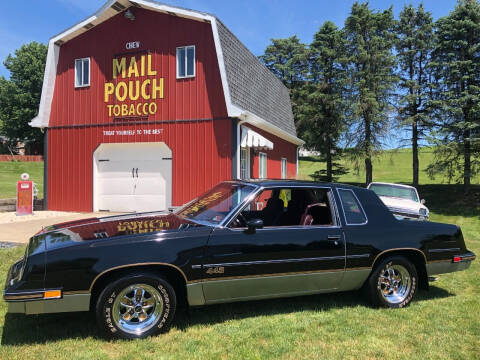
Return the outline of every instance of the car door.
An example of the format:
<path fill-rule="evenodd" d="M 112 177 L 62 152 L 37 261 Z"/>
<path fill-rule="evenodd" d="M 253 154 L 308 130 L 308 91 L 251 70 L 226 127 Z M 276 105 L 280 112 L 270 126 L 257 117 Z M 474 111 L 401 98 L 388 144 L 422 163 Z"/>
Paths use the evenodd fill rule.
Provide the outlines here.
<path fill-rule="evenodd" d="M 330 188 L 318 188 L 328 194 L 329 207 L 332 213 L 332 224 L 320 226 L 290 225 L 284 226 L 280 224 L 249 232 L 245 227 L 235 228 L 230 226 L 214 229 L 211 235 L 206 249 L 203 267 L 204 280 L 203 291 L 207 303 L 309 294 L 331 291 L 339 287 L 345 268 L 345 243 L 335 204 Z M 257 209 L 259 205 L 254 202 L 248 205 L 250 209 Z M 289 210 L 282 209 L 286 214 Z M 271 192 L 272 189 L 264 189 Z"/>

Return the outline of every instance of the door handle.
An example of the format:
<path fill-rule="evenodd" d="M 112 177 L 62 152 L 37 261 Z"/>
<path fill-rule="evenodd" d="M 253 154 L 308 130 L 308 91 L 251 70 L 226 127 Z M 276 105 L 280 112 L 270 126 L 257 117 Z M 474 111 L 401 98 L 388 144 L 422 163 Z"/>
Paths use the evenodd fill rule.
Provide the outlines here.
<path fill-rule="evenodd" d="M 136 168 L 136 176 L 138 179 L 138 168 Z"/>
<path fill-rule="evenodd" d="M 328 235 L 327 237 L 328 241 L 332 241 L 336 247 L 339 243 L 339 239 L 340 241 L 341 237 L 340 235 Z"/>

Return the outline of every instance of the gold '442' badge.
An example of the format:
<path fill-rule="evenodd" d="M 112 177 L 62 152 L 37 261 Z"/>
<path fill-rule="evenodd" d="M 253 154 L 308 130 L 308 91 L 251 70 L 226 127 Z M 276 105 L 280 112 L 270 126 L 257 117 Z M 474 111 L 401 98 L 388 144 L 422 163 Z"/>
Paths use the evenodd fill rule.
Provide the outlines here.
<path fill-rule="evenodd" d="M 206 270 L 206 273 L 211 275 L 214 274 L 223 274 L 224 272 L 224 267 L 211 267 Z"/>

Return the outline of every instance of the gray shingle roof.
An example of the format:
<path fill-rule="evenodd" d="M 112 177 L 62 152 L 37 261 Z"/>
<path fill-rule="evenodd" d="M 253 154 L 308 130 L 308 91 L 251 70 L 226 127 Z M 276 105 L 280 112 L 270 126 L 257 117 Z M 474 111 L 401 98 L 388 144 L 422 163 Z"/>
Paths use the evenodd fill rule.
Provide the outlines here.
<path fill-rule="evenodd" d="M 287 89 L 280 80 L 275 77 L 221 21 L 217 17 L 217 26 L 224 59 L 226 75 L 232 103 L 240 108 L 251 112 L 292 135 L 296 137 L 296 133 L 293 116 L 289 93 Z"/>

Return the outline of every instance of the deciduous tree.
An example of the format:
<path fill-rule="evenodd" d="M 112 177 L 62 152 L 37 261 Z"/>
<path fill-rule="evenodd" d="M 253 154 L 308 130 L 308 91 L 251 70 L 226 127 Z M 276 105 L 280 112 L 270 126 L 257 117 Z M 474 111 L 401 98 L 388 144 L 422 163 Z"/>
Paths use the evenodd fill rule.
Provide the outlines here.
<path fill-rule="evenodd" d="M 47 52 L 47 48 L 44 44 L 33 42 L 22 46 L 16 50 L 14 55 L 8 55 L 4 63 L 5 67 L 10 71 L 10 80 L 0 77 L 0 121 L 1 125 L 0 132 L 8 138 L 10 143 L 14 145 L 20 141 L 31 147 L 42 150 L 43 138 L 43 134 L 39 129 L 30 127 L 28 123 L 37 115 L 43 82 L 43 77 Z"/>

